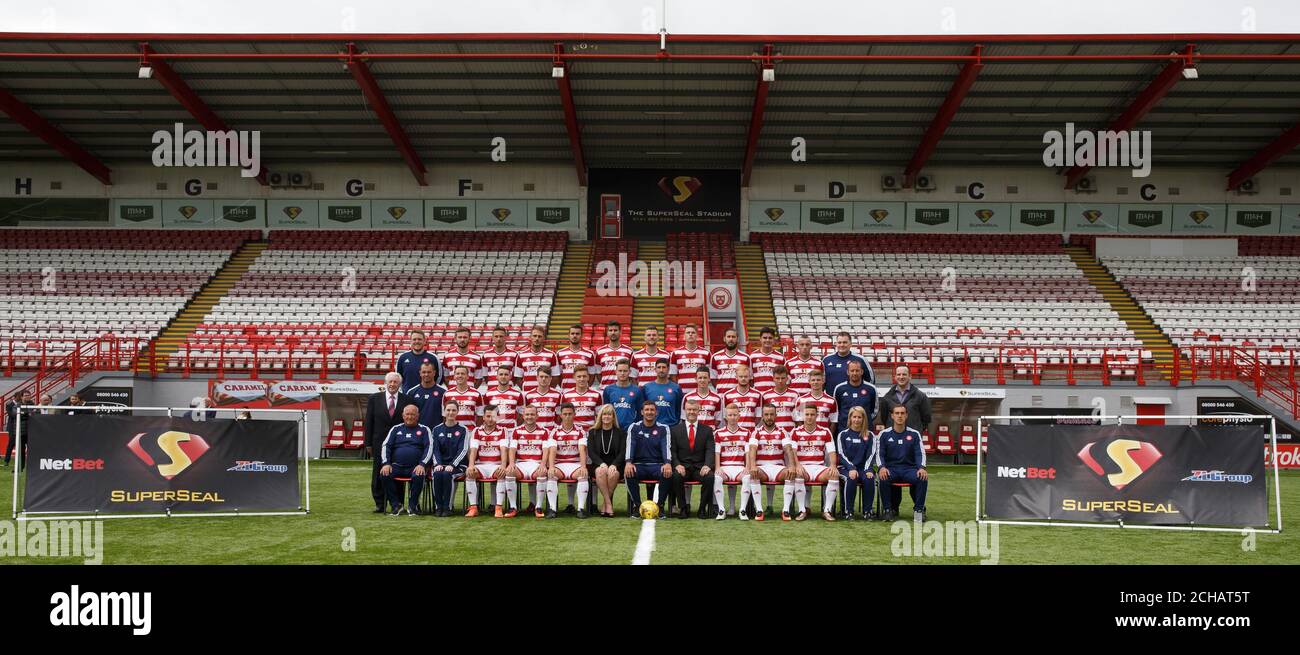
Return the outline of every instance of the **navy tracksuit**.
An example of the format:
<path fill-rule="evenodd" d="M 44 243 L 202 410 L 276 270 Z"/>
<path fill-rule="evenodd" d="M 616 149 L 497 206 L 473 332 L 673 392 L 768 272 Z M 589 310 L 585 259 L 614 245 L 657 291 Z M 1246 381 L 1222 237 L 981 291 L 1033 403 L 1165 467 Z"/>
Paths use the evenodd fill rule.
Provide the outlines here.
<path fill-rule="evenodd" d="M 668 426 L 658 422 L 652 427 L 646 426 L 643 420 L 630 425 L 627 430 L 626 461 L 633 464 L 635 468 L 635 475 L 625 479 L 633 504 L 634 511 L 641 503 L 639 485 L 639 480 L 658 480 L 655 494 L 661 507 L 666 497 L 665 480 L 662 470 L 662 466 L 671 462 L 671 443 Z"/>
<path fill-rule="evenodd" d="M 424 483 L 424 476 L 412 476 L 413 469 L 418 465 L 428 468 L 432 452 L 431 430 L 422 423 L 410 428 L 403 423 L 392 427 L 384 439 L 381 449 L 381 465 L 391 465 L 391 474 L 383 478 L 383 484 L 390 507 L 395 512 L 402 507 L 397 478 L 409 478 L 409 507 L 412 514 L 417 512 L 419 499 Z"/>
<path fill-rule="evenodd" d="M 850 410 L 855 406 L 862 406 L 867 416 L 867 429 L 870 430 L 878 410 L 877 403 L 877 392 L 874 386 L 864 379 L 860 384 L 855 386 L 846 381 L 836 386 L 833 393 L 838 409 L 838 413 L 836 421 L 837 429 L 841 430 L 848 427 L 847 417 Z"/>
<path fill-rule="evenodd" d="M 420 411 L 420 423 L 426 425 L 437 425 L 443 422 L 443 402 L 446 391 L 442 386 L 435 384 L 431 387 L 425 388 L 420 383 L 405 390 L 405 394 L 412 397 Z"/>
<path fill-rule="evenodd" d="M 877 442 L 869 430 L 865 435 L 849 429 L 841 430 L 836 438 L 837 465 L 841 482 L 843 512 L 847 515 L 853 515 L 857 492 L 861 488 L 863 495 L 863 513 L 870 512 L 874 502 L 875 492 L 874 479 L 869 479 L 865 476 L 872 471 L 872 466 L 876 453 Z M 848 476 L 853 471 L 857 471 L 857 479 L 853 479 Z"/>
<path fill-rule="evenodd" d="M 889 479 L 881 483 L 888 486 L 882 489 L 882 501 L 885 489 L 890 492 L 888 509 L 897 512 L 901 501 L 901 489 L 893 486 L 894 482 L 905 482 L 910 484 L 910 493 L 914 503 L 914 512 L 925 512 L 925 500 L 928 483 L 918 478 L 917 472 L 926 467 L 926 456 L 923 449 L 921 435 L 916 429 L 908 428 L 901 432 L 896 432 L 891 426 L 877 434 L 877 449 L 876 464 L 889 470 Z"/>
<path fill-rule="evenodd" d="M 468 432 L 466 426 L 459 424 L 450 427 L 444 424 L 440 424 L 433 429 L 432 443 L 433 465 L 452 466 L 451 472 L 446 470 L 433 473 L 433 485 L 435 510 L 450 510 L 455 481 L 464 475 L 469 445 Z"/>
<path fill-rule="evenodd" d="M 399 356 L 394 370 L 402 375 L 402 388 L 409 388 L 417 386 L 421 384 L 419 370 L 423 363 L 427 362 L 432 363 L 435 377 L 435 384 L 438 380 L 438 375 L 441 369 L 439 360 L 435 354 L 426 349 L 424 352 L 417 354 L 412 351 L 408 351 Z"/>

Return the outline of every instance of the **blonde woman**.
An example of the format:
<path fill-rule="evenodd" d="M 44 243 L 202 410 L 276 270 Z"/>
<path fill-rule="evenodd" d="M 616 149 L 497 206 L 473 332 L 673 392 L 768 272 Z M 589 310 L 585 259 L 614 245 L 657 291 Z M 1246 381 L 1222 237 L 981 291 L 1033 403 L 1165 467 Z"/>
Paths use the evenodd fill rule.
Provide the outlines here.
<path fill-rule="evenodd" d="M 613 404 L 603 404 L 597 410 L 595 416 L 595 425 L 587 432 L 587 449 L 590 473 L 603 497 L 599 515 L 603 517 L 614 517 L 614 511 L 612 502 L 614 491 L 618 486 L 626 452 L 625 433 L 618 428 L 615 410 Z"/>

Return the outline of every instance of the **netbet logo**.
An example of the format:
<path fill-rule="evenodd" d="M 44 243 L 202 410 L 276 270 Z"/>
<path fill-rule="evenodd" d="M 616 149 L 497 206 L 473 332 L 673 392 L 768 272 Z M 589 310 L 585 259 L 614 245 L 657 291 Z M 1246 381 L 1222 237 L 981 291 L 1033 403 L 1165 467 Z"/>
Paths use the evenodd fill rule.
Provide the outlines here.
<path fill-rule="evenodd" d="M 1117 439 L 1102 446 L 1102 442 L 1089 442 L 1077 454 L 1080 460 L 1096 474 L 1104 479 L 1116 490 L 1121 490 L 1149 470 L 1163 456 L 1152 443 L 1130 439 Z"/>
<path fill-rule="evenodd" d="M 1055 479 L 1056 475 L 1056 468 L 1020 467 L 998 466 L 997 469 L 997 477 L 1001 478 L 1022 479 Z"/>
<path fill-rule="evenodd" d="M 39 462 L 38 470 L 66 471 L 81 471 L 104 470 L 104 462 L 103 458 L 97 459 L 69 458 L 60 459 L 48 458 L 41 458 Z"/>

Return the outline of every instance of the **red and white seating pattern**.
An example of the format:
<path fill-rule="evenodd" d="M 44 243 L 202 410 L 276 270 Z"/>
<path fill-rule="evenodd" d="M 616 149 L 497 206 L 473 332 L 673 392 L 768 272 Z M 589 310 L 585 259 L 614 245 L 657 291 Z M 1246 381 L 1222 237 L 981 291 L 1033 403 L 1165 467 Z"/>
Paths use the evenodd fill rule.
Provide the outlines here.
<path fill-rule="evenodd" d="M 962 346 L 988 346 L 970 357 L 976 362 L 993 361 L 996 347 L 1034 348 L 1041 363 L 1060 363 L 1072 356 L 1076 363 L 1100 363 L 1103 353 L 1118 365 L 1151 355 L 1062 250 L 1059 235 L 825 235 L 755 234 L 763 246 L 779 329 L 784 336 L 810 335 L 815 342 L 829 343 L 840 330 L 848 331 L 864 356 L 879 362 L 894 354 L 874 356 L 869 344 L 880 343 L 898 347 L 904 359 L 929 359 L 932 343 L 934 360 L 949 361 L 967 355 Z"/>
<path fill-rule="evenodd" d="M 1291 349 L 1300 347 L 1300 247 L 1291 255 L 1276 254 L 1264 255 L 1246 254 L 1258 251 L 1251 238 L 1242 238 L 1238 256 L 1206 258 L 1169 257 L 1109 257 L 1101 260 L 1179 348 L 1233 345 L 1249 347 Z M 1265 354 L 1269 364 L 1282 365 L 1289 363 L 1286 354 L 1280 353 L 1271 358 Z M 1267 245 L 1270 251 L 1277 252 L 1278 242 Z"/>
<path fill-rule="evenodd" d="M 121 338 L 139 338 L 142 344 L 159 333 L 244 241 L 260 237 L 257 231 L 212 231 L 77 229 L 72 230 L 0 229 L 0 333 L 13 342 L 14 359 L 19 366 L 37 366 L 41 353 L 39 340 L 44 340 L 47 354 L 62 354 L 75 346 L 75 340 L 93 339 L 110 332 Z"/>
<path fill-rule="evenodd" d="M 330 368 L 351 368 L 358 351 L 366 356 L 370 368 L 391 368 L 391 356 L 406 349 L 408 329 L 425 328 L 433 351 L 450 349 L 456 327 L 471 329 L 471 349 L 486 349 L 493 327 L 505 327 L 509 346 L 522 348 L 532 327 L 547 324 L 566 242 L 563 232 L 482 234 L 462 232 L 431 232 L 405 233 L 369 231 L 306 232 L 277 230 L 270 236 L 270 245 L 224 298 L 207 314 L 187 346 L 176 354 L 168 367 L 178 367 L 187 356 L 198 368 L 221 367 L 248 368 L 256 361 L 259 367 L 319 368 L 325 356 Z"/>

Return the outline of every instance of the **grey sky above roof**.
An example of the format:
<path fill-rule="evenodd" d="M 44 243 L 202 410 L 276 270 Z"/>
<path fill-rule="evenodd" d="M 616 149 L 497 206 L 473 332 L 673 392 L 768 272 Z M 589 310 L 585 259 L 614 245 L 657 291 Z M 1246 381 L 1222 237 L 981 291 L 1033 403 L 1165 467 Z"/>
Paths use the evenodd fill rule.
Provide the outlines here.
<path fill-rule="evenodd" d="M 119 2 L 96 0 L 48 0 L 7 5 L 2 30 L 20 32 L 157 33 L 249 33 L 374 32 L 413 33 L 506 32 L 583 32 L 616 33 L 657 32 L 665 23 L 669 33 L 722 34 L 950 34 L 1221 33 L 1300 33 L 1300 5 L 1294 0 L 1250 0 L 1241 3 L 1218 0 L 1114 0 L 1017 2 L 1009 0 L 911 0 L 904 2 L 749 0 L 504 0 L 469 3 L 415 2 L 408 0 L 220 0 L 130 0 Z"/>

